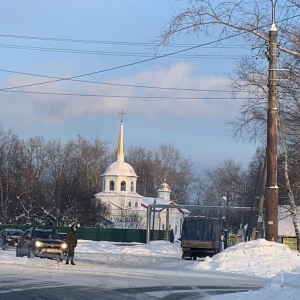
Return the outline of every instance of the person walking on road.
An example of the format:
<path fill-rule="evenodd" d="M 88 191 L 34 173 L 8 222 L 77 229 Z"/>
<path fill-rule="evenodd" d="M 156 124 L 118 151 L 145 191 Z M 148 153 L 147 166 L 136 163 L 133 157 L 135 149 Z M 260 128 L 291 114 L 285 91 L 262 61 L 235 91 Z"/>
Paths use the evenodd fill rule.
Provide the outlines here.
<path fill-rule="evenodd" d="M 66 242 L 68 246 L 68 253 L 66 261 L 66 264 L 69 264 L 69 260 L 70 260 L 72 265 L 75 265 L 74 260 L 75 248 L 77 245 L 77 240 L 76 231 L 79 226 L 77 224 L 73 224 L 70 231 L 68 233 L 66 237 Z"/>

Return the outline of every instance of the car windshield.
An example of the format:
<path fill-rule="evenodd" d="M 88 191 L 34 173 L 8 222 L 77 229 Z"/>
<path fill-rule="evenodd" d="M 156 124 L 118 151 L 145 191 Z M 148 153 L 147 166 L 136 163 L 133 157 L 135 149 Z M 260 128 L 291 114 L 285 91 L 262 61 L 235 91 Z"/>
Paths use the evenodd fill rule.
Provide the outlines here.
<path fill-rule="evenodd" d="M 59 237 L 58 237 L 56 232 L 52 232 L 38 231 L 34 231 L 32 236 L 33 238 L 48 239 L 59 239 Z"/>
<path fill-rule="evenodd" d="M 21 231 L 8 231 L 7 234 L 9 236 L 21 236 L 23 232 Z"/>
<path fill-rule="evenodd" d="M 67 234 L 68 233 L 58 233 L 58 235 L 60 238 L 61 239 L 65 239 Z"/>

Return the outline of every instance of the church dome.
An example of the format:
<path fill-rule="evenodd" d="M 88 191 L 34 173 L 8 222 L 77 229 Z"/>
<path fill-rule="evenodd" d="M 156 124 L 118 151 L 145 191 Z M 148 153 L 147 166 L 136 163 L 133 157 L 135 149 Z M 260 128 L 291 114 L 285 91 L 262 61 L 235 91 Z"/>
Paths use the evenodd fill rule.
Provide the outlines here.
<path fill-rule="evenodd" d="M 135 172 L 132 166 L 129 164 L 123 161 L 117 161 L 112 163 L 106 168 L 106 169 L 102 176 L 123 176 L 134 177 L 138 177 Z"/>
<path fill-rule="evenodd" d="M 159 190 L 160 191 L 164 191 L 171 192 L 171 190 L 169 186 L 166 182 L 164 182 L 160 185 Z"/>

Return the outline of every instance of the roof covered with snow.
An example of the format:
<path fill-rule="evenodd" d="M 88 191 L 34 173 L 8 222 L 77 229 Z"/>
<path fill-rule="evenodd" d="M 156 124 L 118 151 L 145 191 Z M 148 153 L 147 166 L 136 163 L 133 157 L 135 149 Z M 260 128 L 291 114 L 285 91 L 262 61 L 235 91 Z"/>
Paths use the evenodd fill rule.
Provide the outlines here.
<path fill-rule="evenodd" d="M 123 161 L 118 161 L 111 163 L 106 169 L 104 173 L 100 176 L 119 176 L 134 177 L 138 177 L 135 172 L 132 166 L 129 164 Z"/>
<path fill-rule="evenodd" d="M 148 205 L 155 204 L 161 204 L 165 205 L 176 204 L 173 201 L 167 200 L 160 198 L 147 197 L 143 197 L 142 202 L 144 206 L 148 207 Z"/>
<path fill-rule="evenodd" d="M 171 192 L 170 186 L 164 181 L 160 186 L 158 190 L 158 191 Z"/>
<path fill-rule="evenodd" d="M 173 201 L 167 200 L 161 198 L 143 197 L 142 200 L 142 205 L 146 207 L 147 207 L 152 204 L 156 204 L 159 205 L 159 204 L 166 205 L 177 205 L 177 203 Z M 179 207 L 178 209 L 185 214 L 189 214 L 190 212 L 189 210 L 185 209 Z M 165 208 L 163 208 L 156 208 L 156 210 L 161 210 Z M 155 203 L 154 202 L 155 200 Z"/>

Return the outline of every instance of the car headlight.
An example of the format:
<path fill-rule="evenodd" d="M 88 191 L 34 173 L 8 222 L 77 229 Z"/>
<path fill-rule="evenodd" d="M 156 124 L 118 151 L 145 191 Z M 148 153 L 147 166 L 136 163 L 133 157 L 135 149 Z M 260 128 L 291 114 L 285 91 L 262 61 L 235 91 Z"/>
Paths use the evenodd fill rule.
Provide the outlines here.
<path fill-rule="evenodd" d="M 61 246 L 62 249 L 67 249 L 67 243 L 62 243 Z"/>
<path fill-rule="evenodd" d="M 42 247 L 43 245 L 43 243 L 39 241 L 36 241 L 35 244 L 36 247 Z"/>

